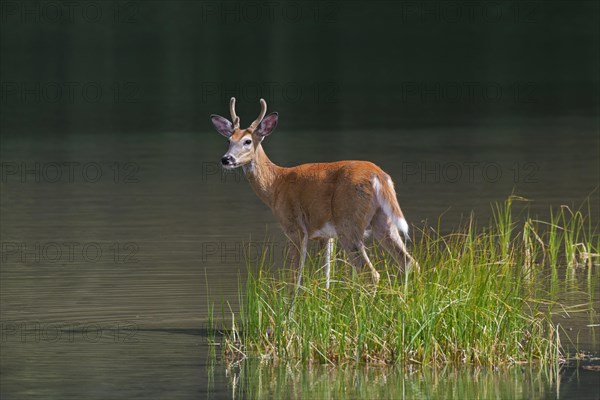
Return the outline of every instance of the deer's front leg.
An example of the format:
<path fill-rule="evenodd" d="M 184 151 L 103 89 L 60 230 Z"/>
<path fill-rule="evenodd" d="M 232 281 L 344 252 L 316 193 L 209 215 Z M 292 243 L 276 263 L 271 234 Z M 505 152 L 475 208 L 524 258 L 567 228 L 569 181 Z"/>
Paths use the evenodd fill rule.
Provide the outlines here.
<path fill-rule="evenodd" d="M 296 288 L 296 292 L 300 286 L 302 277 L 302 273 L 306 258 L 307 253 L 308 239 L 308 235 L 301 233 L 302 234 L 288 235 L 290 248 L 290 254 L 292 270 L 297 270 Z"/>
<path fill-rule="evenodd" d="M 326 289 L 329 289 L 330 285 L 330 281 L 331 259 L 333 251 L 334 239 L 330 238 L 328 239 L 324 239 L 319 241 L 321 250 L 325 250 L 324 258 L 325 256 L 325 263 L 324 268 L 325 266 L 326 284 Z"/>

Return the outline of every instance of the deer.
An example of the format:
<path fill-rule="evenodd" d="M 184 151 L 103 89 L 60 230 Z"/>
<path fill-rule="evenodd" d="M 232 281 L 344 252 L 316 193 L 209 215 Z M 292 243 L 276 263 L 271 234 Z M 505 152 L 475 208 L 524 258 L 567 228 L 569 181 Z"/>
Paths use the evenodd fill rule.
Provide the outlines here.
<path fill-rule="evenodd" d="M 240 128 L 240 120 L 235 111 L 236 98 L 232 97 L 229 104 L 231 120 L 216 114 L 211 114 L 211 121 L 217 131 L 229 141 L 228 151 L 221 158 L 222 167 L 228 171 L 241 167 L 250 185 L 256 194 L 272 211 L 289 241 L 290 257 L 292 269 L 297 271 L 296 290 L 301 286 L 302 272 L 306 259 L 309 240 L 317 240 L 325 249 L 325 261 L 326 289 L 330 284 L 331 257 L 335 238 L 346 253 L 351 264 L 358 273 L 368 265 L 374 285 L 379 283 L 380 275 L 368 257 L 364 242 L 371 234 L 393 258 L 403 272 L 404 267 L 419 266 L 409 253 L 400 233 L 409 241 L 409 227 L 398 202 L 393 182 L 390 176 L 372 162 L 352 160 L 322 163 L 309 163 L 291 167 L 278 166 L 270 160 L 262 146 L 264 139 L 273 133 L 278 123 L 278 112 L 272 112 L 266 115 L 267 105 L 264 99 L 260 99 L 261 110 L 258 117 L 245 129 Z"/>

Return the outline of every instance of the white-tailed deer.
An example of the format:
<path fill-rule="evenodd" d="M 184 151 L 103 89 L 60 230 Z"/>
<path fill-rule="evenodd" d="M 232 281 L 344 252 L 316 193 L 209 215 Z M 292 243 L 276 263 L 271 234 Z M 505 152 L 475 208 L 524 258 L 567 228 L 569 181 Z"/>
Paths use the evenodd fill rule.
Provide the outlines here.
<path fill-rule="evenodd" d="M 261 200 L 270 207 L 291 243 L 292 265 L 297 268 L 299 286 L 306 257 L 308 240 L 314 239 L 326 244 L 326 284 L 329 288 L 330 261 L 333 239 L 338 238 L 340 245 L 348 254 L 353 266 L 359 271 L 365 264 L 370 268 L 374 283 L 379 282 L 379 274 L 369 259 L 365 250 L 364 241 L 370 232 L 394 258 L 401 271 L 406 263 L 416 263 L 409 254 L 399 232 L 408 238 L 408 226 L 398 203 L 392 180 L 381 168 L 368 161 L 342 161 L 327 163 L 313 163 L 290 167 L 276 166 L 266 155 L 261 144 L 265 137 L 272 133 L 278 122 L 278 113 L 273 112 L 265 116 L 267 108 L 264 98 L 260 100 L 261 111 L 257 119 L 246 129 L 240 129 L 240 121 L 235 112 L 235 98 L 231 98 L 230 109 L 232 122 L 218 115 L 211 115 L 212 123 L 219 133 L 229 139 L 229 148 L 221 160 L 223 167 L 227 169 L 242 167 L 251 186 Z"/>

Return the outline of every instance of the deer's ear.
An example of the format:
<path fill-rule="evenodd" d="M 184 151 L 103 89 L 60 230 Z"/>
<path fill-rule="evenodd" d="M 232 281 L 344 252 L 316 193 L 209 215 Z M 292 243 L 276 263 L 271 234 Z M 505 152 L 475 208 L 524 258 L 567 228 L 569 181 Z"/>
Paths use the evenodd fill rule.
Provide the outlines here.
<path fill-rule="evenodd" d="M 278 122 L 278 112 L 272 112 L 265 117 L 261 122 L 259 126 L 255 132 L 261 137 L 265 137 L 272 133 L 276 127 Z"/>
<path fill-rule="evenodd" d="M 211 120 L 216 130 L 222 135 L 227 138 L 229 138 L 233 131 L 233 126 L 231 122 L 225 118 L 221 116 L 213 114 L 211 116 Z"/>

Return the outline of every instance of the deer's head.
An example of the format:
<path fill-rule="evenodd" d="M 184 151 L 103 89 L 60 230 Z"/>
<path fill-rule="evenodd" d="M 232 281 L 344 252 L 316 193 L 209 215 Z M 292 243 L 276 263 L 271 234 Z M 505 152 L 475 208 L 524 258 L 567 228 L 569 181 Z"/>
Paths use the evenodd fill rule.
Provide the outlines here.
<path fill-rule="evenodd" d="M 219 133 L 229 139 L 229 146 L 228 150 L 221 159 L 223 168 L 228 169 L 233 169 L 250 163 L 255 160 L 257 148 L 265 137 L 272 133 L 277 125 L 278 117 L 278 112 L 273 112 L 265 117 L 267 106 L 264 99 L 260 99 L 261 111 L 258 117 L 247 129 L 240 129 L 240 120 L 235 111 L 235 97 L 232 97 L 230 103 L 231 121 L 221 116 L 215 114 L 211 115 L 211 119 L 214 126 Z"/>

